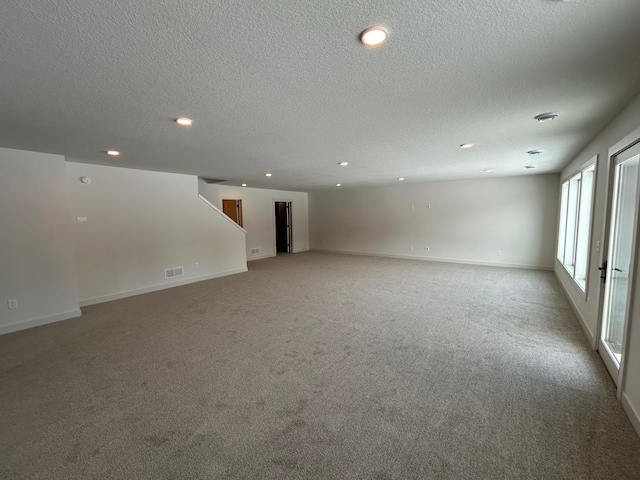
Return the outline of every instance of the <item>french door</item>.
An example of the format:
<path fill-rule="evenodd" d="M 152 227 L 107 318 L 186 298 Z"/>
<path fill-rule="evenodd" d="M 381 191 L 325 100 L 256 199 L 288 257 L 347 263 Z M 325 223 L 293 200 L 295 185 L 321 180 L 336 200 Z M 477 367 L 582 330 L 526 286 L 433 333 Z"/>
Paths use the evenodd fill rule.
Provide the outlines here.
<path fill-rule="evenodd" d="M 613 186 L 611 202 L 608 250 L 605 262 L 601 268 L 605 274 L 604 303 L 598 350 L 614 381 L 618 386 L 625 353 L 625 343 L 631 304 L 631 282 L 633 278 L 638 211 L 638 188 L 640 168 L 640 144 L 636 144 L 613 157 L 612 161 L 613 177 Z"/>

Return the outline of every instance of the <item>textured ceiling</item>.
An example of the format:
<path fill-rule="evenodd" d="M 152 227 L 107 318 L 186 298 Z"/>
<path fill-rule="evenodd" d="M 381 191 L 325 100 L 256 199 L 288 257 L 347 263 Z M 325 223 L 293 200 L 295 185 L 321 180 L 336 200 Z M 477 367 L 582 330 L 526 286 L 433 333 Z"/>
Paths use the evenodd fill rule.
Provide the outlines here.
<path fill-rule="evenodd" d="M 640 91 L 640 0 L 462 0 L 454 2 L 435 0 L 184 0 L 1 0 L 0 5 L 0 146 L 62 154 L 71 160 L 200 175 L 258 187 L 304 190 L 333 186 L 394 184 L 401 175 L 407 182 L 482 177 L 487 167 L 499 176 L 557 172 Z M 390 31 L 389 41 L 378 49 L 366 49 L 357 41 L 360 30 L 379 23 Z M 537 123 L 532 116 L 551 111 L 562 114 L 555 122 Z M 179 127 L 171 120 L 179 116 L 194 118 L 192 128 Z M 103 153 L 109 147 L 123 153 L 114 160 Z M 544 155 L 528 157 L 526 150 L 543 149 Z M 460 143 L 475 142 L 475 148 L 460 150 Z M 524 164 L 538 164 L 535 170 L 524 170 Z M 337 166 L 339 161 L 351 162 L 345 169 Z"/>

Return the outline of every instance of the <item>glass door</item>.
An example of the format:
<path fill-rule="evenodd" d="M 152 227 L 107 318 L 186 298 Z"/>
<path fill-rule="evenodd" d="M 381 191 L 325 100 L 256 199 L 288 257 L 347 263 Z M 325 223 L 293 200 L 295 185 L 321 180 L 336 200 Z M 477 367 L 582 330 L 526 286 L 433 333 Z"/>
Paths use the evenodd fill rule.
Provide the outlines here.
<path fill-rule="evenodd" d="M 603 268 L 606 272 L 603 317 L 599 345 L 599 352 L 617 386 L 624 351 L 625 329 L 629 312 L 629 289 L 633 271 L 633 259 L 638 201 L 638 191 L 640 152 L 640 146 L 638 144 L 613 157 L 614 179 L 611 207 L 611 213 L 608 254 Z"/>

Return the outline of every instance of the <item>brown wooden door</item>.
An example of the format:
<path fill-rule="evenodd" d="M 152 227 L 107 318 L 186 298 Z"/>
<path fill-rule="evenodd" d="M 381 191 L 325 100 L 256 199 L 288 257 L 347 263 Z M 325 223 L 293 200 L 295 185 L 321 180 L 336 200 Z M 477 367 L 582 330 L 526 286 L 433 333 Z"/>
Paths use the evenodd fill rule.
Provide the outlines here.
<path fill-rule="evenodd" d="M 275 202 L 275 212 L 276 234 L 276 253 L 291 253 L 291 206 L 290 202 Z"/>
<path fill-rule="evenodd" d="M 242 226 L 242 207 L 241 200 L 229 199 L 223 199 L 222 201 L 223 211 L 226 215 L 239 225 Z"/>

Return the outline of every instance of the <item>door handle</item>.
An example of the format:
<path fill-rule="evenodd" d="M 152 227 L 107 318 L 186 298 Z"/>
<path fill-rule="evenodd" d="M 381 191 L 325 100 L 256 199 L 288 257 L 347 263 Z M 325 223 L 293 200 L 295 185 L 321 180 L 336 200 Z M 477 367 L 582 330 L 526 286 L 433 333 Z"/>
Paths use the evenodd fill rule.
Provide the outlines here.
<path fill-rule="evenodd" d="M 622 272 L 624 271 L 618 268 L 613 268 L 613 270 L 618 272 Z"/>
<path fill-rule="evenodd" d="M 600 268 L 599 266 L 598 269 L 599 271 L 600 269 L 601 273 L 600 277 L 602 280 L 603 284 L 606 283 L 606 276 L 607 264 L 607 260 L 605 260 Z"/>

